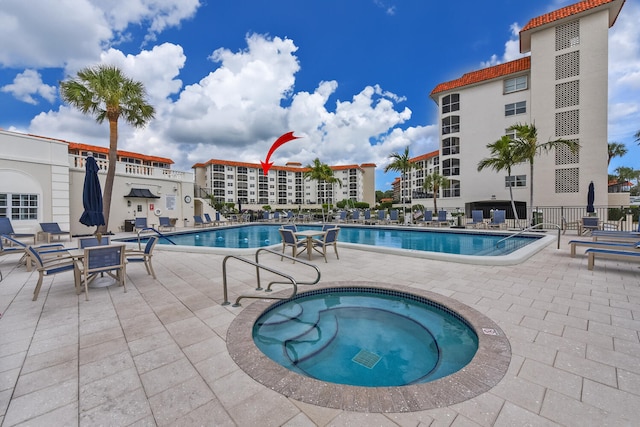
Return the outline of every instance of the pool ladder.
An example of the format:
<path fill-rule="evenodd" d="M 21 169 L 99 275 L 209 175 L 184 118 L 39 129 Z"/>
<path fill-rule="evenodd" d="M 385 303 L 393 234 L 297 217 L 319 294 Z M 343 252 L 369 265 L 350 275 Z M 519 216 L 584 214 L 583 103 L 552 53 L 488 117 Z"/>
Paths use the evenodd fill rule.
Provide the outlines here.
<path fill-rule="evenodd" d="M 228 259 L 233 259 L 255 266 L 256 270 L 257 287 L 256 291 L 264 290 L 269 293 L 273 284 L 286 284 L 291 283 L 293 287 L 293 293 L 288 297 L 259 296 L 253 295 L 240 295 L 236 300 L 232 307 L 239 307 L 241 299 L 249 298 L 260 299 L 288 299 L 294 297 L 297 293 L 298 285 L 312 285 L 317 284 L 320 280 L 321 274 L 317 266 L 294 257 L 266 248 L 259 248 L 255 254 L 255 261 L 240 256 L 232 255 L 226 256 L 223 260 L 222 273 L 223 271 L 223 282 L 224 300 L 222 305 L 229 305 L 228 296 L 227 263 Z M 259 255 L 262 251 L 277 255 L 282 258 L 286 258 L 313 268 L 316 272 L 316 280 L 309 282 L 298 281 L 290 275 L 259 263 Z M 286 281 L 273 281 L 269 283 L 265 289 L 261 287 L 260 270 L 265 270 L 288 280 Z"/>

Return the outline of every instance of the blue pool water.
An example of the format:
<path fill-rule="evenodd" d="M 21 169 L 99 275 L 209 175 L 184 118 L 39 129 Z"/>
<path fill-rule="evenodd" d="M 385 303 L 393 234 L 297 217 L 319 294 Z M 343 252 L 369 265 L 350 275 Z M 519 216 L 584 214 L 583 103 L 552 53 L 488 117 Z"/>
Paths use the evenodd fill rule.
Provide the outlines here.
<path fill-rule="evenodd" d="M 334 288 L 307 292 L 273 306 L 257 319 L 253 329 L 254 342 L 260 350 L 277 363 L 297 373 L 328 382 L 371 387 L 407 385 L 432 381 L 454 373 L 469 363 L 478 349 L 478 337 L 461 317 L 438 304 L 421 297 L 396 291 L 368 288 Z"/>
<path fill-rule="evenodd" d="M 391 248 L 405 249 L 463 255 L 496 256 L 508 254 L 536 240 L 538 237 L 520 236 L 509 239 L 505 244 L 501 244 L 496 247 L 497 242 L 509 234 L 476 233 L 418 229 L 413 230 L 377 227 L 364 227 L 341 225 L 338 240 L 343 242 Z M 168 236 L 176 245 L 228 248 L 258 248 L 282 243 L 278 229 L 280 225 L 252 224 L 248 225 L 208 230 L 200 230 L 177 234 Z M 321 228 L 317 226 L 298 225 L 299 230 Z M 160 239 L 160 244 L 172 244 L 164 239 Z"/>

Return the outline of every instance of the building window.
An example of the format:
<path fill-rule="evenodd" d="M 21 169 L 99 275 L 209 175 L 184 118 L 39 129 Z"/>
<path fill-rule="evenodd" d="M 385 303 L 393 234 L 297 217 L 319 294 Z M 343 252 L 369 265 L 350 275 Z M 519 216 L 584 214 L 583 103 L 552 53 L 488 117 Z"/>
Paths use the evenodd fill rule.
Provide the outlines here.
<path fill-rule="evenodd" d="M 443 139 L 442 147 L 442 151 L 443 155 L 452 155 L 459 154 L 460 150 L 459 143 L 460 139 L 457 137 L 452 137 Z"/>
<path fill-rule="evenodd" d="M 0 217 L 9 218 L 15 220 L 38 220 L 38 195 L 34 194 L 22 194 L 0 193 Z"/>
<path fill-rule="evenodd" d="M 519 91 L 528 89 L 528 80 L 527 76 L 521 76 L 513 78 L 504 80 L 504 92 L 505 94 Z"/>
<path fill-rule="evenodd" d="M 505 135 L 509 137 L 511 140 L 515 140 L 517 137 L 517 131 L 514 129 L 508 130 L 510 129 L 506 129 L 505 131 Z"/>
<path fill-rule="evenodd" d="M 514 176 L 506 176 L 505 179 L 505 186 L 506 188 L 511 187 L 526 187 L 526 175 L 518 175 Z"/>
<path fill-rule="evenodd" d="M 456 180 L 450 180 L 449 183 L 449 187 L 443 188 L 442 189 L 442 197 L 445 198 L 456 197 L 460 197 L 460 181 Z"/>
<path fill-rule="evenodd" d="M 522 101 L 520 102 L 508 104 L 505 105 L 505 116 L 510 116 L 518 114 L 522 114 L 526 113 L 526 101 Z"/>
<path fill-rule="evenodd" d="M 443 161 L 442 175 L 445 176 L 456 176 L 460 174 L 460 165 L 459 167 L 460 162 L 459 159 L 447 159 Z"/>
<path fill-rule="evenodd" d="M 459 116 L 450 116 L 442 119 L 442 134 L 456 133 L 460 131 L 459 118 Z"/>
<path fill-rule="evenodd" d="M 442 98 L 442 113 L 444 114 L 455 111 L 459 111 L 459 94 L 451 94 Z"/>

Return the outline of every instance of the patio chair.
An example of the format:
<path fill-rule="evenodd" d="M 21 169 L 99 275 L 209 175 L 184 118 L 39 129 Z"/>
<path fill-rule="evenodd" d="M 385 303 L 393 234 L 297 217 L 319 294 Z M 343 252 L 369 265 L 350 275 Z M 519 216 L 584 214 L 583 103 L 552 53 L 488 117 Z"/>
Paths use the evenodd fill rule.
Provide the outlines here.
<path fill-rule="evenodd" d="M 214 222 L 211 217 L 208 213 L 204 213 L 204 221 L 205 225 L 214 225 Z"/>
<path fill-rule="evenodd" d="M 600 222 L 598 217 L 583 217 L 579 226 L 578 233 L 579 235 L 590 234 L 595 230 L 601 230 Z"/>
<path fill-rule="evenodd" d="M 576 250 L 577 246 L 583 246 L 595 248 L 601 248 L 613 250 L 640 250 L 640 241 L 630 242 L 609 242 L 605 241 L 581 240 L 571 240 L 567 243 L 570 245 L 570 255 L 573 259 L 576 254 Z"/>
<path fill-rule="evenodd" d="M 434 213 L 430 210 L 425 210 L 427 211 L 424 211 L 422 219 L 419 223 L 419 224 L 427 226 L 431 226 L 434 225 L 433 214 Z"/>
<path fill-rule="evenodd" d="M 322 254 L 326 262 L 328 262 L 326 255 L 327 247 L 333 246 L 337 259 L 339 259 L 337 247 L 337 239 L 340 228 L 336 227 L 327 230 L 322 238 L 323 239 L 313 239 L 313 249 Z"/>
<path fill-rule="evenodd" d="M 194 227 L 204 227 L 206 224 L 200 215 L 195 215 L 193 216 L 194 220 Z"/>
<path fill-rule="evenodd" d="M 486 225 L 484 221 L 483 215 L 483 211 L 481 210 L 472 210 L 472 220 L 471 222 L 467 222 L 466 226 L 473 228 L 485 228 Z"/>
<path fill-rule="evenodd" d="M 487 224 L 488 228 L 501 229 L 506 228 L 506 211 L 504 210 L 494 210 L 493 217 L 492 221 L 491 222 Z"/>
<path fill-rule="evenodd" d="M 600 258 L 611 259 L 621 261 L 636 262 L 640 262 L 640 250 L 636 251 L 615 250 L 611 249 L 597 248 L 588 248 L 585 252 L 588 256 L 588 270 L 594 270 L 595 257 Z"/>
<path fill-rule="evenodd" d="M 95 278 L 99 274 L 105 273 L 114 278 L 120 287 L 122 285 L 126 293 L 125 275 L 126 277 L 125 244 L 117 244 L 119 245 L 98 246 L 86 247 L 84 250 L 84 256 L 81 262 L 76 263 L 80 280 L 79 287 L 84 286 L 85 294 L 85 299 L 88 300 L 88 286 Z"/>
<path fill-rule="evenodd" d="M 449 222 L 447 219 L 447 211 L 445 210 L 441 210 L 438 212 L 437 223 L 437 224 L 439 227 L 444 226 L 449 226 Z"/>
<path fill-rule="evenodd" d="M 273 218 L 272 218 L 274 222 L 279 222 L 280 220 L 280 212 L 276 211 L 274 212 L 273 213 Z"/>
<path fill-rule="evenodd" d="M 383 210 L 378 210 L 377 214 L 377 218 L 376 222 L 377 224 L 381 224 L 386 222 L 386 212 L 383 208 Z"/>
<path fill-rule="evenodd" d="M 171 224 L 171 221 L 169 217 L 159 217 L 159 223 L 158 227 L 159 231 L 168 231 L 175 230 L 175 226 Z"/>
<path fill-rule="evenodd" d="M 96 236 L 88 237 L 83 237 L 78 239 L 78 248 L 83 249 L 87 247 L 106 245 L 110 244 L 110 235 L 102 235 L 99 243 Z"/>
<path fill-rule="evenodd" d="M 135 218 L 134 231 L 135 232 L 141 231 L 148 228 L 147 222 L 147 218 L 145 217 L 138 217 L 140 218 Z"/>
<path fill-rule="evenodd" d="M 292 247 L 292 256 L 295 258 L 298 254 L 298 249 L 306 246 L 305 240 L 298 240 L 295 236 L 293 231 L 289 229 L 283 228 L 278 229 L 282 239 L 282 253 L 284 254 L 287 247 Z M 282 262 L 283 257 L 281 257 Z"/>
<path fill-rule="evenodd" d="M 143 250 L 126 249 L 125 256 L 127 263 L 144 263 L 147 273 L 156 279 L 156 276 L 152 264 L 152 260 L 153 250 L 159 239 L 157 236 L 151 236 L 147 242 Z"/>
<path fill-rule="evenodd" d="M 32 238 L 34 246 L 36 243 L 36 234 L 30 233 L 16 233 L 13 228 L 10 219 L 5 217 L 0 217 L 0 235 L 10 237 L 15 239 L 26 238 Z"/>
<path fill-rule="evenodd" d="M 361 221 L 360 218 L 360 212 L 359 210 L 355 210 L 352 214 L 352 221 L 353 223 L 357 223 Z"/>
<path fill-rule="evenodd" d="M 39 223 L 43 233 L 46 235 L 47 243 L 51 243 L 51 239 L 54 237 L 57 237 L 57 240 L 60 240 L 62 236 L 69 236 L 69 239 L 71 239 L 71 231 L 62 231 L 58 223 L 54 222 L 55 223 Z"/>
<path fill-rule="evenodd" d="M 338 214 L 337 221 L 340 223 L 346 223 L 347 221 L 347 212 L 345 211 L 340 211 Z"/>
<path fill-rule="evenodd" d="M 296 231 L 297 233 L 297 228 L 296 224 L 283 224 L 281 227 L 281 228 L 290 230 L 295 233 Z"/>
<path fill-rule="evenodd" d="M 19 264 L 25 264 L 27 271 L 30 271 L 33 264 L 28 251 L 28 245 L 16 239 L 6 236 L 0 236 L 0 255 L 6 255 L 14 253 L 20 254 L 22 255 L 19 260 Z M 31 246 L 42 255 L 41 257 L 57 256 L 67 251 L 63 244 L 59 243 L 52 244 L 45 244 L 37 246 Z M 2 241 L 4 240 L 11 245 L 5 246 Z"/>
<path fill-rule="evenodd" d="M 367 224 L 371 223 L 371 211 L 368 209 L 364 211 L 363 223 L 367 223 Z"/>
<path fill-rule="evenodd" d="M 29 255 L 29 259 L 33 261 L 39 274 L 32 301 L 36 301 L 38 297 L 43 281 L 44 277 L 70 271 L 74 271 L 76 265 L 74 260 L 71 256 L 53 257 L 55 258 L 44 259 L 35 247 L 30 246 L 26 249 Z M 76 293 L 79 294 L 79 288 L 74 276 L 74 285 L 76 288 Z"/>

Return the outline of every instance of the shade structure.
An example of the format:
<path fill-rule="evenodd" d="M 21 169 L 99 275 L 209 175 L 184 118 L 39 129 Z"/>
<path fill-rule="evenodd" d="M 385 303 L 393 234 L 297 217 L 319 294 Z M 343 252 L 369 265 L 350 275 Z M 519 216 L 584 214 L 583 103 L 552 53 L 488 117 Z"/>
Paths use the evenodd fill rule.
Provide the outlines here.
<path fill-rule="evenodd" d="M 591 213 L 595 212 L 594 203 L 595 198 L 595 194 L 594 183 L 590 182 L 588 189 L 587 200 L 587 213 Z"/>
<path fill-rule="evenodd" d="M 98 166 L 94 157 L 90 156 L 86 158 L 86 172 L 83 190 L 83 203 L 84 211 L 80 218 L 80 223 L 89 226 L 98 226 L 105 225 L 105 221 L 103 211 L 103 204 L 102 193 L 98 175 Z"/>

